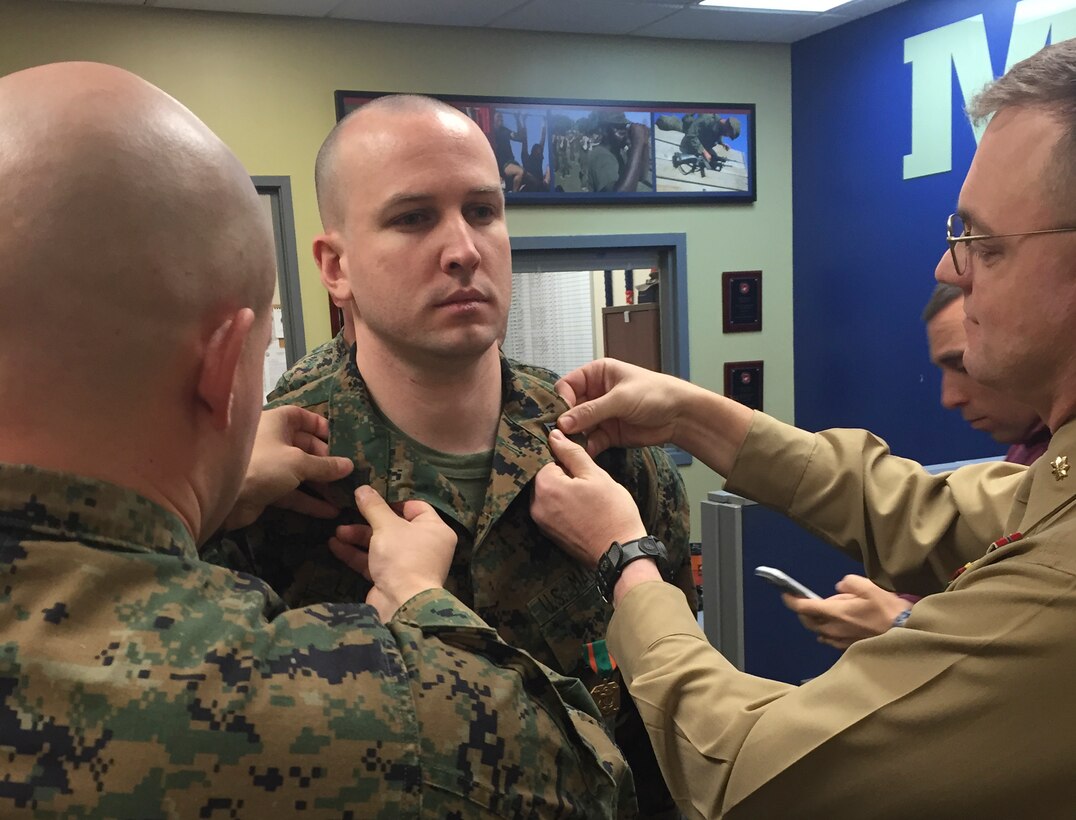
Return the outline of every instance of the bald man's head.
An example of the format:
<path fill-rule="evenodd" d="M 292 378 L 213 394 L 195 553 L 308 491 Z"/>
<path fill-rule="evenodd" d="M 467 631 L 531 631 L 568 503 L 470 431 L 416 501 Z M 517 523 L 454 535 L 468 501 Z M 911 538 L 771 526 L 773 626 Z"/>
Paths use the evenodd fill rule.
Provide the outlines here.
<path fill-rule="evenodd" d="M 349 185 L 345 163 L 341 161 L 344 151 L 342 147 L 352 136 L 363 133 L 368 126 L 379 121 L 386 115 L 440 114 L 460 118 L 478 129 L 464 114 L 454 107 L 440 100 L 422 95 L 400 94 L 379 97 L 351 112 L 334 126 L 324 141 L 318 153 L 315 166 L 315 182 L 318 205 L 323 227 L 328 230 L 340 227 L 345 219 L 345 191 Z M 362 181 L 352 181 L 358 185 Z"/>
<path fill-rule="evenodd" d="M 40 66 L 0 78 L 0 384 L 0 424 L 45 443 L 78 440 L 86 451 L 122 422 L 134 441 L 144 424 L 146 447 L 176 436 L 178 427 L 193 429 L 199 369 L 220 328 L 245 307 L 266 318 L 273 291 L 274 260 L 271 231 L 247 172 L 224 144 L 186 108 L 159 89 L 121 69 L 89 62 Z M 183 420 L 161 410 L 185 403 Z"/>
<path fill-rule="evenodd" d="M 238 160 L 210 130 L 177 101 L 134 75 L 113 67 L 86 63 L 65 63 L 28 69 L 0 79 L 0 180 L 0 284 L 3 320 L 19 320 L 19 308 L 33 308 L 34 324 L 74 319 L 80 330 L 103 317 L 76 307 L 82 298 L 103 309 L 126 313 L 133 308 L 147 311 L 154 321 L 195 317 L 215 302 L 232 302 L 264 309 L 272 294 L 271 273 L 260 264 L 236 264 L 268 251 L 271 239 L 252 184 Z"/>

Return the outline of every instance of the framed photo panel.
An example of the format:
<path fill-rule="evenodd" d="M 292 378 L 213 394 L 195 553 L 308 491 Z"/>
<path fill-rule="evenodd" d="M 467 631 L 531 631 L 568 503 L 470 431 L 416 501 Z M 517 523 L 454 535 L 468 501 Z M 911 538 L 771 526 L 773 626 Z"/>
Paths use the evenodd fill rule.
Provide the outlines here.
<path fill-rule="evenodd" d="M 712 202 L 753 202 L 756 198 L 755 167 L 755 106 L 751 104 L 600 101 L 536 98 L 506 98 L 457 95 L 432 95 L 459 109 L 474 121 L 491 141 L 508 204 Z M 372 99 L 394 92 L 350 91 L 335 91 L 337 121 Z"/>

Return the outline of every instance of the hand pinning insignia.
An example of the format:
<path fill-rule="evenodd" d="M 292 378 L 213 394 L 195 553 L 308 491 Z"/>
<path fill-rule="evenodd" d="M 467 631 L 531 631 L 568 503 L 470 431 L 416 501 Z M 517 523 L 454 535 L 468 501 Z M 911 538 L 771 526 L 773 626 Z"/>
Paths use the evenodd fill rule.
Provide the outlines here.
<path fill-rule="evenodd" d="M 1067 456 L 1059 455 L 1051 464 L 1051 470 L 1055 479 L 1061 481 L 1066 478 L 1069 472 L 1069 466 Z"/>

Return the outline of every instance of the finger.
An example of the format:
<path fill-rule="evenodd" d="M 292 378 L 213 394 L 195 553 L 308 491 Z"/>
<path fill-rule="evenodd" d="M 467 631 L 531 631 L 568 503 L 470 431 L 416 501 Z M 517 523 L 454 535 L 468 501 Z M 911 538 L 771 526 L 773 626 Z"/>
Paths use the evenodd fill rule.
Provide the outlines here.
<path fill-rule="evenodd" d="M 576 432 L 593 430 L 601 423 L 614 415 L 608 394 L 600 397 L 579 403 L 561 415 L 558 419 L 558 427 L 566 433 L 571 434 Z"/>
<path fill-rule="evenodd" d="M 804 599 L 798 596 L 794 596 L 788 593 L 781 592 L 781 599 L 784 605 L 789 609 L 798 614 L 803 614 L 800 608 L 800 604 Z"/>
<path fill-rule="evenodd" d="M 820 643 L 842 651 L 846 649 L 851 645 L 852 641 L 848 641 L 828 638 L 820 635 L 817 639 Z"/>
<path fill-rule="evenodd" d="M 340 512 L 338 507 L 325 500 L 310 495 L 299 490 L 294 490 L 277 500 L 272 506 L 296 512 L 305 516 L 322 519 L 331 519 L 337 517 Z"/>
<path fill-rule="evenodd" d="M 369 580 L 369 552 L 346 543 L 334 537 L 330 537 L 328 541 L 329 548 L 334 556 L 352 570 L 361 574 Z"/>
<path fill-rule="evenodd" d="M 614 444 L 610 433 L 601 427 L 588 433 L 586 451 L 591 458 L 595 458 Z"/>
<path fill-rule="evenodd" d="M 327 441 L 329 434 L 329 426 L 328 419 L 318 414 L 301 407 L 291 406 L 292 413 L 289 417 L 289 421 L 295 433 L 307 433 Z"/>
<path fill-rule="evenodd" d="M 536 475 L 534 483 L 534 497 L 536 498 L 545 494 L 546 485 L 561 480 L 570 480 L 570 478 L 561 466 L 553 461 L 543 466 Z"/>
<path fill-rule="evenodd" d="M 859 597 L 866 597 L 880 588 L 870 580 L 862 576 L 852 574 L 844 576 L 836 585 L 835 588 L 838 592 L 850 594 Z"/>
<path fill-rule="evenodd" d="M 368 523 L 375 531 L 382 527 L 389 526 L 398 521 L 399 517 L 385 501 L 379 493 L 367 484 L 356 488 L 354 495 L 358 509 Z"/>
<path fill-rule="evenodd" d="M 344 543 L 363 548 L 368 548 L 372 535 L 372 528 L 364 524 L 348 524 L 337 526 L 334 536 Z"/>
<path fill-rule="evenodd" d="M 821 628 L 822 625 L 817 621 L 806 616 L 800 615 L 799 614 L 798 619 L 803 627 L 807 630 L 817 634 Z"/>
<path fill-rule="evenodd" d="M 340 479 L 351 473 L 354 468 L 354 464 L 351 459 L 335 456 L 319 456 L 303 454 L 298 464 L 298 476 L 302 481 L 319 482 L 328 482 Z"/>
<path fill-rule="evenodd" d="M 567 377 L 558 380 L 553 387 L 557 393 L 567 404 L 569 408 L 574 407 L 578 400 L 575 388 Z"/>
<path fill-rule="evenodd" d="M 597 467 L 584 448 L 574 443 L 560 430 L 554 429 L 548 436 L 549 446 L 554 457 L 563 468 L 566 474 L 573 477 L 578 477 L 590 474 Z"/>
<path fill-rule="evenodd" d="M 432 515 L 439 518 L 434 508 L 426 502 L 416 499 L 409 499 L 402 503 L 398 513 L 407 521 L 413 521 L 417 518 Z"/>
<path fill-rule="evenodd" d="M 830 614 L 824 600 L 810 599 L 799 596 L 794 596 L 786 593 L 782 593 L 782 599 L 787 607 L 791 610 L 804 617 L 819 619 L 828 619 Z"/>
<path fill-rule="evenodd" d="M 299 432 L 294 435 L 293 441 L 293 445 L 299 449 L 311 455 L 318 456 L 327 456 L 329 453 L 327 443 L 315 435 L 305 432 Z"/>

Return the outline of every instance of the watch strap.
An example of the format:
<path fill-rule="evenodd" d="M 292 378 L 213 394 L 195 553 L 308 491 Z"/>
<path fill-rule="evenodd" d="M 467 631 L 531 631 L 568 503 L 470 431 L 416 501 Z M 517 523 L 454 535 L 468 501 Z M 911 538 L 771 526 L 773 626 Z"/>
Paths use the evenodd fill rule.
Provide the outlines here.
<path fill-rule="evenodd" d="M 596 574 L 598 590 L 606 602 L 611 602 L 613 590 L 625 567 L 634 561 L 645 558 L 651 558 L 655 560 L 662 578 L 668 581 L 671 577 L 668 556 L 665 546 L 653 536 L 647 535 L 640 538 L 622 543 L 614 541 L 609 548 L 599 559 Z"/>

